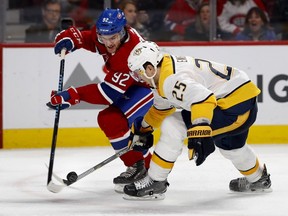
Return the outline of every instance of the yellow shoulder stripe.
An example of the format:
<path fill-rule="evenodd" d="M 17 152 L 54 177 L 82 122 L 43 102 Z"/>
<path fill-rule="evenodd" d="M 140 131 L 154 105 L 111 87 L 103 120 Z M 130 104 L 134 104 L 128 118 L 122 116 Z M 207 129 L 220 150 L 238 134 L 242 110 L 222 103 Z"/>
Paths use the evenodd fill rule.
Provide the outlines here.
<path fill-rule="evenodd" d="M 165 97 L 163 86 L 165 81 L 167 77 L 173 74 L 174 74 L 174 70 L 173 61 L 171 57 L 171 56 L 166 54 L 165 56 L 164 54 L 163 61 L 161 67 L 161 71 L 159 79 L 158 89 L 157 89 L 159 94 L 161 97 Z"/>

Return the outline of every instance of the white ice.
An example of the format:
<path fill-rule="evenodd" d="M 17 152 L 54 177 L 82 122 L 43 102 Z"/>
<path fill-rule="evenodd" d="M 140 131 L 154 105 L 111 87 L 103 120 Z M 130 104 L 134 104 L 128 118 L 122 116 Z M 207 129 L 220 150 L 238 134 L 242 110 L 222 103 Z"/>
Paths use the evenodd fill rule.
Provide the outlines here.
<path fill-rule="evenodd" d="M 123 199 L 121 194 L 114 193 L 112 179 L 125 169 L 121 161 L 117 159 L 82 179 L 78 182 L 56 194 L 49 192 L 46 187 L 47 177 L 47 169 L 44 163 L 49 164 L 50 149 L 36 149 L 0 150 L 0 216 L 70 216 L 107 215 L 160 216 L 179 215 L 216 216 L 288 216 L 288 145 L 252 145 L 259 158 L 260 162 L 265 162 L 271 176 L 273 192 L 269 193 L 256 193 L 246 194 L 229 192 L 228 185 L 231 179 L 241 176 L 229 161 L 220 155 L 218 150 L 205 161 L 203 165 L 196 167 L 193 161 L 188 160 L 186 148 L 184 149 L 168 179 L 170 185 L 166 194 L 166 199 L 161 201 L 128 201 Z M 95 147 L 93 148 L 57 148 L 55 156 L 54 172 L 63 178 L 71 171 L 75 171 L 79 174 L 94 166 L 114 153 L 111 147 Z"/>

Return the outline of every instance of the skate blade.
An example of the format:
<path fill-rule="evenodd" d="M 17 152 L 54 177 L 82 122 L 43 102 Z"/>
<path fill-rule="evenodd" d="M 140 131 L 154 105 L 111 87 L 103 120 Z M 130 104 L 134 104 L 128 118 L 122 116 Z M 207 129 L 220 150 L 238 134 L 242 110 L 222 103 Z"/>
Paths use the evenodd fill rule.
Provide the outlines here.
<path fill-rule="evenodd" d="M 124 189 L 125 184 L 115 184 L 114 187 L 114 191 L 118 193 L 122 194 L 125 192 L 123 191 Z"/>
<path fill-rule="evenodd" d="M 163 200 L 165 199 L 165 194 L 158 194 L 148 195 L 141 197 L 129 196 L 131 195 L 124 194 L 123 197 L 123 199 L 128 200 L 139 201 L 137 200 L 142 201 L 152 201 L 150 200 L 154 201 Z"/>
<path fill-rule="evenodd" d="M 253 190 L 241 191 L 236 191 L 230 190 L 230 192 L 234 193 L 238 193 L 253 194 L 258 194 L 265 193 L 269 193 L 273 192 L 273 190 L 270 186 L 270 188 L 264 189 L 259 189 L 252 191 Z"/>

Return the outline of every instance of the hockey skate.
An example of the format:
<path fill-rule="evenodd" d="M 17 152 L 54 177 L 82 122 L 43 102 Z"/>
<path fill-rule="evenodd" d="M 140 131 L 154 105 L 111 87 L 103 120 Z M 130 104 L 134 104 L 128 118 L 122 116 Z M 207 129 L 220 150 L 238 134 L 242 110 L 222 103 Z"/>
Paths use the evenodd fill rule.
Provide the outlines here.
<path fill-rule="evenodd" d="M 124 186 L 132 183 L 138 180 L 143 178 L 147 175 L 147 171 L 144 164 L 144 160 L 141 160 L 137 162 L 132 166 L 131 167 L 127 167 L 126 171 L 122 173 L 117 177 L 113 179 L 113 183 L 115 184 L 114 190 L 119 193 L 123 193 L 123 190 Z"/>
<path fill-rule="evenodd" d="M 242 192 L 270 192 L 272 191 L 271 186 L 270 174 L 267 173 L 267 170 L 265 164 L 264 165 L 264 169 L 261 177 L 258 181 L 254 182 L 249 182 L 246 177 L 239 178 L 232 180 L 231 181 L 229 187 L 231 191 Z"/>
<path fill-rule="evenodd" d="M 169 184 L 167 180 L 161 181 L 156 181 L 152 180 L 148 174 L 146 177 L 142 179 L 131 184 L 125 186 L 124 189 L 124 194 L 123 198 L 129 200 L 153 200 L 151 199 L 163 200 L 165 197 L 165 193 Z"/>

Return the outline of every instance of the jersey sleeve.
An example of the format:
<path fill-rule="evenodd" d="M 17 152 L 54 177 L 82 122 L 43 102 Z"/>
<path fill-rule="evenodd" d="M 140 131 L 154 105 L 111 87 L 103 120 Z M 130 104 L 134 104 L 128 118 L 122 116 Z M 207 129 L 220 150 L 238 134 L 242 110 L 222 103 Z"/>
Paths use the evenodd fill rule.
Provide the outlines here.
<path fill-rule="evenodd" d="M 97 36 L 93 33 L 93 29 L 95 28 L 93 28 L 90 30 L 81 31 L 81 32 L 83 39 L 83 48 L 92 52 L 96 52 L 96 46 L 93 38 L 95 35 L 95 37 Z M 96 30 L 95 31 L 96 33 Z"/>
<path fill-rule="evenodd" d="M 211 93 L 209 96 L 199 103 L 192 104 L 191 107 L 191 122 L 192 124 L 196 124 L 204 122 L 206 122 L 210 124 L 212 121 L 214 108 L 216 107 L 216 99 L 215 95 Z"/>
<path fill-rule="evenodd" d="M 144 117 L 145 122 L 154 128 L 159 128 L 161 124 L 166 117 L 170 115 L 176 111 L 176 108 L 170 108 L 162 110 L 157 109 L 154 105 L 148 110 L 148 111 Z"/>
<path fill-rule="evenodd" d="M 111 99 L 110 101 L 109 97 L 105 97 L 105 95 L 101 90 L 101 83 L 96 84 L 95 82 L 95 84 L 91 84 L 83 86 L 78 87 L 76 88 L 80 98 L 80 101 L 84 101 L 91 104 L 96 104 L 107 105 L 111 104 Z"/>
<path fill-rule="evenodd" d="M 123 93 L 116 90 L 112 88 L 104 82 L 96 84 L 91 84 L 79 87 L 76 88 L 80 98 L 80 101 L 84 101 L 88 103 L 94 104 L 109 105 L 113 103 L 119 99 L 123 94 Z"/>
<path fill-rule="evenodd" d="M 159 96 L 155 89 L 154 91 L 154 100 L 153 105 L 148 111 L 144 117 L 145 122 L 152 126 L 154 128 L 158 128 L 166 117 L 170 115 L 176 111 L 176 108 L 173 107 L 169 101 Z"/>

